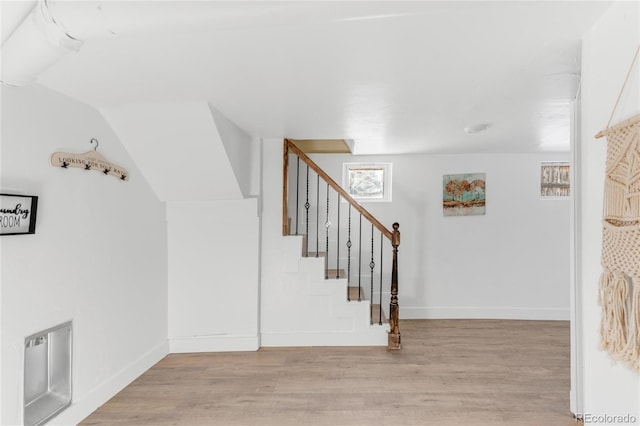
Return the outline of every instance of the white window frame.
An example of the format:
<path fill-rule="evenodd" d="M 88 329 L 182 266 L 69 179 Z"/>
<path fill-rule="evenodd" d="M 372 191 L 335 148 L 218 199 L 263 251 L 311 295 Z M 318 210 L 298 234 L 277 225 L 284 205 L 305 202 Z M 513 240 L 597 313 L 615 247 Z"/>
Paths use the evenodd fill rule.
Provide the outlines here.
<path fill-rule="evenodd" d="M 345 190 L 351 197 L 360 202 L 392 202 L 392 163 L 384 163 L 372 162 L 370 163 L 358 162 L 356 163 L 343 163 L 343 176 L 342 185 Z M 360 193 L 354 192 L 351 190 L 352 188 L 350 176 L 352 176 L 352 172 L 359 170 L 359 169 L 363 170 L 372 169 L 381 170 L 383 174 L 382 183 L 382 194 L 379 196 L 364 196 Z"/>

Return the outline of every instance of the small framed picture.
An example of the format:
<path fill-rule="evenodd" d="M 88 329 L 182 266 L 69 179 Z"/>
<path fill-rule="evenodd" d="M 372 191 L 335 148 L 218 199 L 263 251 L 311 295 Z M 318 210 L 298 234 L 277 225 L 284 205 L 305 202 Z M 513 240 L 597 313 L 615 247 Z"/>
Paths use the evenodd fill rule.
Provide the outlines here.
<path fill-rule="evenodd" d="M 38 196 L 32 196 L 8 194 L 0 194 L 0 235 L 10 235 L 31 234 L 35 234 Z"/>
<path fill-rule="evenodd" d="M 549 199 L 570 198 L 570 162 L 541 162 L 540 179 L 540 196 L 544 199 Z"/>
<path fill-rule="evenodd" d="M 372 202 L 390 202 L 392 198 L 391 183 L 392 163 L 343 163 L 343 187 L 354 200 Z"/>
<path fill-rule="evenodd" d="M 443 216 L 459 216 L 484 215 L 486 211 L 486 173 L 467 173 L 465 174 L 443 175 Z"/>

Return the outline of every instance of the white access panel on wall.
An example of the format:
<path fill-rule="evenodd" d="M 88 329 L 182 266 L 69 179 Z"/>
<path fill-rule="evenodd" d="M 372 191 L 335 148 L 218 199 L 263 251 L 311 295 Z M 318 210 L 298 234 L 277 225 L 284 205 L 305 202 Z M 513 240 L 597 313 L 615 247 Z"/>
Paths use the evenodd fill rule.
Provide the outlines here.
<path fill-rule="evenodd" d="M 40 425 L 47 421 L 70 405 L 72 400 L 71 371 L 72 347 L 72 322 L 67 322 L 57 326 L 29 336 L 25 339 L 24 358 L 24 417 L 23 422 L 25 426 Z"/>

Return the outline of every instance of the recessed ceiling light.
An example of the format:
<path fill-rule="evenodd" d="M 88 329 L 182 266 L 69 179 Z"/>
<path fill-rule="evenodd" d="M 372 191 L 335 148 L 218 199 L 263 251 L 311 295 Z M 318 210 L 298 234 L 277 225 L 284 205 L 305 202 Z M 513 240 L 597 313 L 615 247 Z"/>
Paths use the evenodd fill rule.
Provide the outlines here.
<path fill-rule="evenodd" d="M 489 128 L 489 124 L 484 123 L 480 123 L 482 124 L 479 124 L 468 126 L 464 128 L 464 132 L 468 134 L 473 134 L 481 132 L 486 130 Z"/>

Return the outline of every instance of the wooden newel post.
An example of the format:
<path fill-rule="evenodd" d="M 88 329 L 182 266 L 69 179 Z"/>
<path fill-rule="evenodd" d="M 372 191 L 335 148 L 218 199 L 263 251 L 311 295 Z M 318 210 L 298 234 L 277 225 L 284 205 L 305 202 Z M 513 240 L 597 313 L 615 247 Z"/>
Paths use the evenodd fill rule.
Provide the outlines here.
<path fill-rule="evenodd" d="M 398 264 L 397 259 L 398 247 L 400 244 L 400 238 L 399 225 L 397 222 L 393 224 L 392 247 L 393 245 L 393 260 L 392 269 L 391 288 L 390 311 L 390 330 L 388 336 L 388 349 L 401 349 L 401 337 L 398 322 L 399 318 L 398 291 Z"/>

